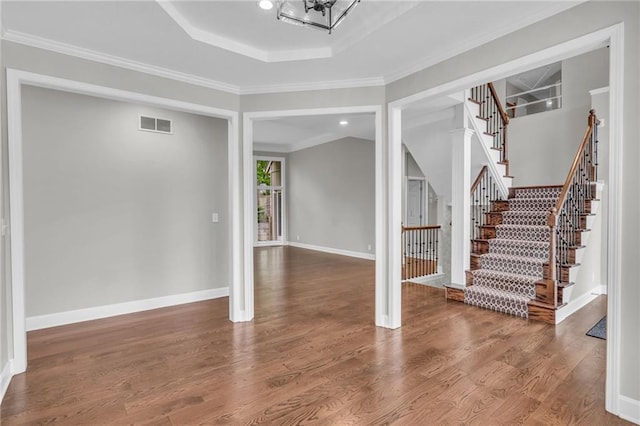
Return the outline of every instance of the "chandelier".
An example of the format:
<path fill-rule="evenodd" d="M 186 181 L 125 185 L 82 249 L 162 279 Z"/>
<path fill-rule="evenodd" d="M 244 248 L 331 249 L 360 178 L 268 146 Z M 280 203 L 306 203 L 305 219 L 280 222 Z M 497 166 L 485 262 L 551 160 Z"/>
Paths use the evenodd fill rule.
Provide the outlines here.
<path fill-rule="evenodd" d="M 297 25 L 319 29 L 328 31 L 330 35 L 332 31 L 361 0 L 279 0 L 277 3 L 277 17 L 279 20 Z"/>

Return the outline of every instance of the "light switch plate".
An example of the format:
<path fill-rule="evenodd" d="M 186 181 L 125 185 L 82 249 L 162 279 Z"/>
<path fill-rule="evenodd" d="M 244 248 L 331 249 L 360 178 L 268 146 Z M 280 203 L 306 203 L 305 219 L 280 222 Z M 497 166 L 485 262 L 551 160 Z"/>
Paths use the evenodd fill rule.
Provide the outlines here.
<path fill-rule="evenodd" d="M 218 223 L 219 221 L 219 214 L 217 213 L 212 213 L 212 214 L 211 218 L 213 223 Z"/>

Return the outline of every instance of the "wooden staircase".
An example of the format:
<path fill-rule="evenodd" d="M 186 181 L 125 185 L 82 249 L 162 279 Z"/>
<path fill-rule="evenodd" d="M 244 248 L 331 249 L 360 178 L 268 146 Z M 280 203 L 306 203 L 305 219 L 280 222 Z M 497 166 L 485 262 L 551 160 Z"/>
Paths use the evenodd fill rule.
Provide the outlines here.
<path fill-rule="evenodd" d="M 505 313 L 555 324 L 558 311 L 568 303 L 567 290 L 573 285 L 579 262 L 580 254 L 589 231 L 589 218 L 593 216 L 597 202 L 597 120 L 595 112 L 591 110 L 588 121 L 588 127 L 564 185 L 546 186 L 510 187 L 507 200 L 502 200 L 497 191 L 486 191 L 485 187 L 491 187 L 491 176 L 487 176 L 486 166 L 481 172 L 472 188 L 472 231 L 470 269 L 466 273 L 466 288 L 446 287 L 446 298 Z M 500 146 L 501 154 L 506 154 L 506 149 Z M 501 158 L 508 166 L 508 158 Z M 483 192 L 478 195 L 478 185 Z M 506 128 L 500 131 L 506 135 Z"/>

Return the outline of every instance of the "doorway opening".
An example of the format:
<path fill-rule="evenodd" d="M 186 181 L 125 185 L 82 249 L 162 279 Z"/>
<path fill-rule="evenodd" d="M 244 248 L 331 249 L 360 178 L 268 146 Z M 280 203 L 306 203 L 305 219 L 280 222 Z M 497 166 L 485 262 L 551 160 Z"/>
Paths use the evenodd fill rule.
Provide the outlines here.
<path fill-rule="evenodd" d="M 255 228 L 255 246 L 282 245 L 286 242 L 285 232 L 286 228 L 285 216 L 286 210 L 285 181 L 285 157 L 268 157 L 254 156 L 256 189 L 255 193 L 255 208 L 256 216 L 254 224 Z"/>
<path fill-rule="evenodd" d="M 13 352 L 12 376 L 27 370 L 26 316 L 25 303 L 25 239 L 23 150 L 22 103 L 22 86 L 33 86 L 95 97 L 144 105 L 223 119 L 227 120 L 228 208 L 223 214 L 229 214 L 229 262 L 230 282 L 229 316 L 232 321 L 237 320 L 238 311 L 234 308 L 235 290 L 241 286 L 241 245 L 239 241 L 241 233 L 240 208 L 240 186 L 238 130 L 238 112 L 152 96 L 49 76 L 7 69 L 7 99 L 9 174 L 11 235 L 11 273 Z M 167 298 L 161 297 L 154 299 L 148 299 L 132 304 L 136 310 L 152 309 L 157 307 L 166 306 Z M 105 317 L 130 312 L 131 306 L 107 305 L 104 310 L 97 308 L 97 317 Z M 72 316 L 67 323 L 89 319 Z M 83 309 L 77 311 L 84 315 Z M 181 299 L 183 303 L 190 300 Z M 150 305 L 148 301 L 155 303 Z"/>

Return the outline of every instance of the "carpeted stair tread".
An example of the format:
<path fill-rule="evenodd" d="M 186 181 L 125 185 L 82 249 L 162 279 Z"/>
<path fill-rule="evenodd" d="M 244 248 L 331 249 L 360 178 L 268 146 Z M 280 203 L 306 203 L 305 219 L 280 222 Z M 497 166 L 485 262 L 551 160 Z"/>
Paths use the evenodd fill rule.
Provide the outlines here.
<path fill-rule="evenodd" d="M 489 276 L 493 276 L 497 279 L 504 280 L 520 281 L 524 283 L 533 283 L 539 279 L 538 277 L 529 275 L 518 274 L 510 272 L 505 272 L 488 270 L 484 269 L 478 269 L 470 272 L 474 275 L 474 280 L 476 277 Z"/>
<path fill-rule="evenodd" d="M 519 225 L 538 225 L 538 226 L 547 224 L 547 220 L 549 213 L 546 211 L 506 211 L 502 213 L 503 220 L 502 223 L 504 224 Z"/>
<path fill-rule="evenodd" d="M 481 269 L 471 271 L 473 278 L 473 285 L 495 288 L 504 291 L 509 291 L 530 298 L 535 298 L 535 284 L 539 279 L 539 277 L 492 270 Z"/>
<path fill-rule="evenodd" d="M 543 266 L 546 260 L 529 257 L 497 254 L 491 252 L 480 256 L 480 261 L 481 269 L 487 269 L 505 272 L 510 272 L 522 275 L 527 275 L 536 276 L 542 279 L 543 273 Z"/>
<path fill-rule="evenodd" d="M 473 285 L 465 288 L 464 299 L 465 303 L 513 315 L 528 318 L 528 297 L 519 295 L 514 293 L 480 285 Z"/>
<path fill-rule="evenodd" d="M 502 224 L 496 226 L 496 237 L 502 239 L 518 240 L 548 242 L 549 240 L 549 227 L 545 225 L 516 225 Z"/>
<path fill-rule="evenodd" d="M 558 197 L 553 197 L 551 198 L 514 198 L 508 200 L 509 211 L 550 211 L 557 203 Z"/>
<path fill-rule="evenodd" d="M 514 188 L 514 198 L 558 198 L 562 190 L 561 185 L 556 187 L 547 187 L 525 188 Z"/>
<path fill-rule="evenodd" d="M 506 255 L 510 255 L 548 259 L 549 253 L 549 241 L 539 241 L 517 240 L 495 238 L 488 241 L 490 253 Z"/>

